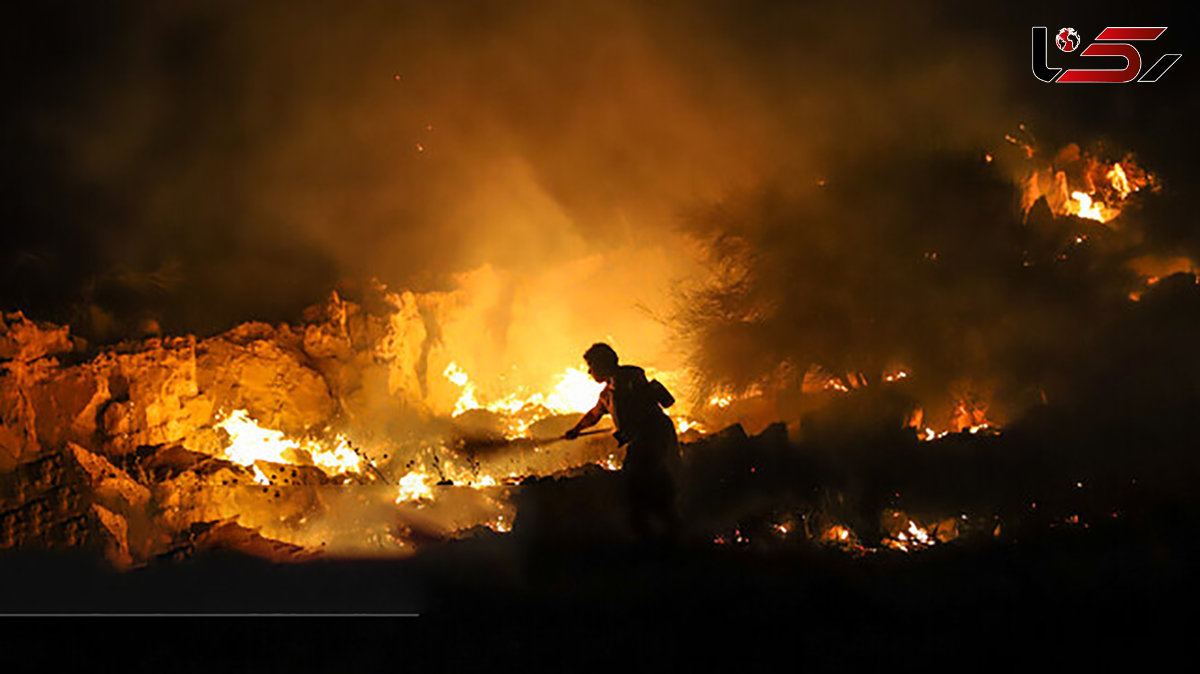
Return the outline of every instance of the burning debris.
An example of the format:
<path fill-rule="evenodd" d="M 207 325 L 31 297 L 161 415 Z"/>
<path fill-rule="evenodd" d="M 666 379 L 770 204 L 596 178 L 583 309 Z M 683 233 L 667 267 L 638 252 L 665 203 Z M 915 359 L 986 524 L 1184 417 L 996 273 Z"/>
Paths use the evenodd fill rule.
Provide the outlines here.
<path fill-rule="evenodd" d="M 538 421 L 554 415 L 582 414 L 592 408 L 603 386 L 591 380 L 585 371 L 570 367 L 556 377 L 556 382 L 550 394 L 513 392 L 482 405 L 476 399 L 477 389 L 468 376 L 456 363 L 451 362 L 442 374 L 463 391 L 455 403 L 452 417 L 458 418 L 470 411 L 483 410 L 506 417 L 506 426 L 504 436 L 509 439 L 527 437 L 530 427 Z"/>
<path fill-rule="evenodd" d="M 452 360 L 441 372 L 460 391 L 451 406 L 437 399 L 435 383 L 426 378 L 433 323 L 446 303 L 445 295 L 393 294 L 379 286 L 368 310 L 335 294 L 306 312 L 306 323 L 296 326 L 249 323 L 209 338 L 152 338 L 91 352 L 63 327 L 34 324 L 17 313 L 6 317 L 4 374 L 0 391 L 6 401 L 0 442 L 6 472 L 23 479 L 23 469 L 65 449 L 123 467 L 122 481 L 142 491 L 135 530 L 128 529 L 129 509 L 98 502 L 88 520 L 71 519 L 111 532 L 113 561 L 125 567 L 214 538 L 196 536 L 197 526 L 236 526 L 284 548 L 247 543 L 249 551 L 298 550 L 307 555 L 410 554 L 419 544 L 451 538 L 481 526 L 497 531 L 511 531 L 515 517 L 507 496 L 513 484 L 533 476 L 556 474 L 591 463 L 617 471 L 622 456 L 611 439 L 595 435 L 577 443 L 554 446 L 564 430 L 595 403 L 598 386 L 579 370 L 567 367 L 546 393 L 522 388 L 492 395 L 493 388 L 478 387 Z M 34 546 L 51 541 L 38 530 L 10 537 L 6 546 Z M 19 532 L 27 510 L 19 502 L 9 508 L 11 531 Z M 90 471 L 89 490 L 105 490 L 100 469 Z M 224 547 L 251 539 L 223 536 Z"/>
<path fill-rule="evenodd" d="M 593 490 L 593 511 L 618 500 L 623 453 L 610 438 L 597 436 L 567 446 L 556 441 L 596 400 L 600 386 L 569 362 L 542 378 L 490 370 L 482 378 L 454 346 L 477 331 L 479 310 L 461 292 L 395 293 L 375 284 L 355 303 L 336 293 L 305 311 L 302 325 L 247 323 L 211 337 L 154 337 L 96 349 L 59 327 L 6 313 L 0 334 L 0 471 L 6 475 L 5 546 L 98 545 L 117 566 L 131 566 L 177 550 L 219 545 L 280 558 L 326 555 L 401 555 L 484 528 L 495 532 L 556 530 L 555 475 Z M 814 257 L 771 259 L 755 241 L 810 208 L 869 238 L 893 213 L 875 214 L 839 206 L 858 193 L 834 182 L 792 202 L 742 204 L 748 229 L 723 231 L 709 244 L 721 278 L 687 296 L 677 322 L 688 331 L 697 379 L 675 370 L 653 373 L 692 402 L 671 411 L 685 442 L 686 510 L 699 536 L 722 545 L 755 547 L 798 538 L 864 554 L 919 551 L 975 536 L 996 535 L 998 514 L 959 493 L 913 507 L 896 499 L 913 465 L 960 461 L 951 448 L 994 448 L 1007 441 L 1010 423 L 1064 393 L 1059 344 L 1036 344 L 1045 367 L 1037 379 L 1014 386 L 999 357 L 1031 348 L 969 293 L 999 283 L 1018 295 L 1032 280 L 1007 276 L 1063 257 L 1050 240 L 1063 221 L 1097 220 L 1106 230 L 1071 233 L 1077 257 L 1102 249 L 1093 262 L 1142 279 L 1129 298 L 1140 300 L 1166 277 L 1196 276 L 1196 265 L 1188 256 L 1160 256 L 1111 237 L 1135 227 L 1128 213 L 1139 193 L 1158 191 L 1161 182 L 1129 156 L 1110 162 L 1071 145 L 1044 164 L 1031 144 L 1022 148 L 1024 229 L 1005 229 L 998 197 L 977 213 L 995 219 L 1002 246 L 981 252 L 975 240 L 912 241 L 899 277 L 892 249 L 858 247 L 847 256 L 836 241 L 818 239 Z M 985 272 L 963 292 L 957 315 L 937 311 L 946 266 Z M 902 489 L 932 499 L 945 487 L 923 478 Z M 1105 307 L 1109 286 L 1070 285 Z M 889 275 L 893 286 L 864 282 L 859 263 Z M 1004 505 L 1006 527 L 1020 528 L 1024 510 Z M 1063 307 L 1020 306 L 1020 315 L 1044 316 Z M 846 297 L 862 298 L 863 314 L 847 312 Z M 486 285 L 492 274 L 483 270 L 463 283 Z M 768 429 L 747 437 L 737 422 Z M 767 425 L 781 417 L 795 420 L 787 427 Z M 1078 523 L 1078 512 L 1054 520 Z"/>
<path fill-rule="evenodd" d="M 117 487 L 138 498 L 119 507 L 103 499 L 90 506 L 71 507 L 54 526 L 84 526 L 87 521 L 111 534 L 113 561 L 126 565 L 161 554 L 199 523 L 230 522 L 306 550 L 336 554 L 368 545 L 347 513 L 376 510 L 377 523 L 405 519 L 385 512 L 397 499 L 389 474 L 412 462 L 433 464 L 429 472 L 411 472 L 396 481 L 401 492 L 429 498 L 445 484 L 483 490 L 496 486 L 499 480 L 479 471 L 480 460 L 464 456 L 451 435 L 364 445 L 334 428 L 353 429 L 369 442 L 387 431 L 370 425 L 381 416 L 377 405 L 387 398 L 395 410 L 435 420 L 430 403 L 423 398 L 419 361 L 425 322 L 412 295 L 382 295 L 383 311 L 371 315 L 335 295 L 309 313 L 310 322 L 300 326 L 247 324 L 211 338 L 155 339 L 126 343 L 90 356 L 61 327 L 33 324 L 18 314 L 6 316 L 3 340 L 5 362 L 0 391 L 6 401 L 0 434 L 0 458 L 18 493 L 28 471 L 61 454 L 84 468 L 88 489 L 102 495 Z M 500 494 L 445 517 L 443 537 L 478 524 L 510 528 L 512 517 Z M 74 537 L 21 528 L 29 510 L 22 499 L 5 506 L 9 546 L 35 545 Z M 136 530 L 125 527 L 131 508 L 139 509 Z M 363 487 L 353 496 L 335 493 L 339 487 Z M 562 470 L 562 456 L 541 469 Z M 390 544 L 398 549 L 410 544 L 399 536 Z"/>
<path fill-rule="evenodd" d="M 576 393 L 570 370 L 549 395 L 507 396 L 485 408 L 474 401 L 469 380 L 453 366 L 444 371 L 464 390 L 448 419 L 453 423 L 474 411 L 500 416 L 509 435 L 502 442 L 482 445 L 420 442 L 418 450 L 395 443 L 365 452 L 344 432 L 334 432 L 339 414 L 355 414 L 354 389 L 345 385 L 367 373 L 352 373 L 345 363 L 356 361 L 351 345 L 327 349 L 340 330 L 356 331 L 351 315 L 377 327 L 378 343 L 395 344 L 394 316 L 370 317 L 335 295 L 330 302 L 332 321 L 298 327 L 249 324 L 209 339 L 146 340 L 65 365 L 74 348 L 64 329 L 16 320 L 3 382 L 8 399 L 25 402 L 9 408 L 3 429 L 9 465 L 5 502 L 5 547 L 98 545 L 114 564 L 125 567 L 208 547 L 234 548 L 278 560 L 304 559 L 315 555 L 407 554 L 423 543 L 447 539 L 480 526 L 507 533 L 518 516 L 508 496 L 514 483 L 594 462 L 609 472 L 620 468 L 620 455 L 606 438 L 590 439 L 577 447 L 541 450 L 535 434 L 552 420 L 591 406 L 594 385 Z M 399 390 L 396 404 L 421 403 L 413 391 Z M 38 513 L 57 498 L 63 505 L 48 519 Z M 394 372 L 405 365 L 393 360 L 373 365 Z M 341 388 L 326 384 L 328 372 L 337 373 Z M 828 538 L 827 533 L 809 532 L 812 539 Z"/>
<path fill-rule="evenodd" d="M 1053 213 L 1059 217 L 1072 216 L 1105 224 L 1117 218 L 1131 196 L 1144 190 L 1152 192 L 1159 190 L 1161 185 L 1157 177 L 1141 168 L 1132 154 L 1128 154 L 1119 161 L 1106 160 L 1084 151 L 1077 145 L 1072 143 L 1063 148 L 1047 163 L 1036 164 L 1022 181 L 1022 207 L 1026 216 L 1038 200 L 1044 198 Z M 1024 146 L 1028 148 L 1027 157 L 1033 162 L 1036 153 L 1031 146 Z M 1019 142 L 1009 136 L 1010 142 Z"/>

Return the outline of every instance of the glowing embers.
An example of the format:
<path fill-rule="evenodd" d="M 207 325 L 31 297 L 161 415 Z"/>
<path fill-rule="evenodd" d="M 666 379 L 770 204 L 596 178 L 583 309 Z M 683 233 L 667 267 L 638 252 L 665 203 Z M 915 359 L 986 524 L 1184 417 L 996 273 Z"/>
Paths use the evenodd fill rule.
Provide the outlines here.
<path fill-rule="evenodd" d="M 485 473 L 455 480 L 439 477 L 440 473 L 419 468 L 410 471 L 399 479 L 392 500 L 398 517 L 408 524 L 408 532 L 402 532 L 401 538 L 411 538 L 411 534 L 423 529 L 424 535 L 439 539 L 466 535 L 480 527 L 499 533 L 507 533 L 512 531 L 516 508 L 508 499 L 508 493 L 495 478 Z"/>
<path fill-rule="evenodd" d="M 917 438 L 927 443 L 944 438 L 951 433 L 965 433 L 973 435 L 996 435 L 1000 434 L 1000 427 L 991 425 L 991 423 L 984 421 L 985 422 L 959 429 L 959 431 L 935 431 L 927 426 L 917 432 Z"/>
<path fill-rule="evenodd" d="M 351 474 L 361 474 L 366 467 L 366 461 L 352 448 L 346 437 L 338 435 L 329 445 L 316 440 L 298 440 L 289 438 L 281 431 L 265 428 L 249 416 L 247 410 L 236 410 L 221 419 L 213 428 L 223 430 L 229 437 L 230 443 L 223 449 L 221 457 L 244 467 L 253 467 L 255 472 L 255 483 L 267 485 L 272 483 L 255 463 L 259 461 L 282 464 L 315 466 L 330 477 Z"/>
<path fill-rule="evenodd" d="M 823 387 L 827 390 L 831 390 L 846 393 L 844 392 L 849 392 L 850 388 L 847 385 L 836 379 L 829 379 Z"/>
<path fill-rule="evenodd" d="M 666 411 L 672 419 L 679 434 L 690 433 L 701 436 L 709 432 L 710 424 L 717 423 L 725 424 L 741 420 L 748 410 L 752 410 L 766 394 L 766 389 L 760 384 L 753 384 L 737 390 L 725 387 L 719 387 L 698 396 L 698 404 L 691 411 L 696 417 L 683 410 L 679 403 Z M 680 373 L 661 373 L 656 377 L 661 381 L 672 381 L 676 384 L 671 388 L 685 390 L 688 388 L 679 383 Z"/>
<path fill-rule="evenodd" d="M 407 502 L 419 504 L 427 504 L 436 500 L 437 492 L 435 487 L 465 488 L 476 490 L 481 490 L 501 486 L 501 481 L 486 473 L 481 472 L 471 473 L 465 468 L 456 469 L 445 464 L 440 471 L 435 472 L 420 468 L 409 471 L 397 481 L 397 489 L 394 502 L 398 504 Z"/>
<path fill-rule="evenodd" d="M 749 537 L 743 533 L 740 527 L 736 527 L 728 534 L 719 534 L 713 537 L 712 542 L 714 545 L 723 546 L 733 545 L 740 546 L 746 546 L 751 542 Z"/>
<path fill-rule="evenodd" d="M 734 398 L 731 394 L 725 393 L 727 394 L 719 394 L 711 396 L 708 402 L 709 406 L 723 409 L 728 407 L 732 403 Z"/>
<path fill-rule="evenodd" d="M 967 519 L 965 515 L 958 518 L 952 517 L 920 523 L 902 510 L 885 510 L 880 518 L 884 534 L 882 541 L 883 547 L 907 553 L 929 548 L 959 538 L 963 523 Z"/>
<path fill-rule="evenodd" d="M 936 541 L 928 531 L 909 520 L 905 529 L 898 532 L 891 538 L 884 539 L 883 543 L 887 547 L 904 552 L 909 552 L 913 550 L 934 545 Z"/>
<path fill-rule="evenodd" d="M 878 528 L 869 532 L 858 532 L 838 516 L 831 516 L 822 511 L 810 512 L 806 514 L 782 514 L 765 520 L 734 523 L 710 539 L 714 545 L 757 549 L 761 551 L 776 549 L 795 549 L 797 545 L 811 545 L 834 549 L 856 558 L 874 555 L 913 554 L 968 537 L 974 540 L 998 536 L 999 523 L 997 518 L 970 518 L 965 514 L 939 518 L 921 517 L 896 509 L 885 509 L 880 514 Z"/>
<path fill-rule="evenodd" d="M 968 381 L 964 380 L 951 385 L 953 406 L 948 415 L 935 413 L 932 417 L 932 424 L 927 418 L 924 408 L 916 408 L 909 416 L 905 426 L 913 429 L 920 441 L 931 442 L 954 434 L 985 435 L 999 435 L 1001 431 L 1000 424 L 988 416 L 990 394 L 985 390 L 979 391 Z"/>
<path fill-rule="evenodd" d="M 869 376 L 863 372 L 850 371 L 838 374 L 818 365 L 813 364 L 806 372 L 802 381 L 802 391 L 807 394 L 826 392 L 835 394 L 848 393 L 881 384 L 896 384 L 910 378 L 913 373 L 905 366 L 893 365 L 873 376 Z"/>
<path fill-rule="evenodd" d="M 1000 432 L 1000 428 L 989 423 L 985 422 L 980 424 L 970 426 L 956 432 L 963 433 L 967 433 L 971 435 L 998 435 Z M 946 437 L 951 434 L 951 431 L 936 431 L 928 426 L 923 429 L 918 431 L 918 438 L 923 441 L 929 442 Z"/>
<path fill-rule="evenodd" d="M 819 542 L 843 547 L 860 548 L 858 538 L 850 528 L 839 524 L 835 524 L 822 531 L 818 538 Z"/>
<path fill-rule="evenodd" d="M 498 533 L 508 533 L 512 531 L 512 517 L 501 514 L 486 524 L 487 527 Z"/>

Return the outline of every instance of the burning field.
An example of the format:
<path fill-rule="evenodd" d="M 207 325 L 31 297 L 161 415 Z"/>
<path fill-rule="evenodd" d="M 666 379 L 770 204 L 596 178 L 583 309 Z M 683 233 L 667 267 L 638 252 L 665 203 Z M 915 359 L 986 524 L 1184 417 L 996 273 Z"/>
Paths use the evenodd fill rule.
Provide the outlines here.
<path fill-rule="evenodd" d="M 1156 82 L 1077 89 L 1028 76 L 1028 27 L 1060 18 L 980 7 L 973 15 L 872 8 L 736 7 L 729 3 L 581 3 L 572 9 L 536 1 L 505 9 L 486 2 L 456 8 L 368 2 L 349 8 L 191 3 L 171 11 L 100 3 L 67 20 L 35 9 L 8 43 L 34 68 L 7 73 L 20 100 L 5 113 L 10 233 L 0 262 L 0 573 L 11 580 L 0 607 L 7 613 L 306 613 L 423 615 L 423 638 L 443 643 L 468 633 L 492 655 L 537 642 L 524 627 L 547 620 L 583 639 L 597 625 L 617 641 L 703 614 L 770 628 L 751 639 L 796 639 L 817 662 L 842 662 L 849 649 L 903 662 L 1001 649 L 1012 638 L 1054 646 L 1119 633 L 1156 640 L 1175 633 L 1164 616 L 1194 599 L 1200 535 L 1196 414 L 1200 407 L 1200 242 L 1195 225 L 1196 139 L 1181 131 L 1198 107 L 1185 65 Z M 610 418 L 576 440 L 563 437 L 602 395 L 580 355 L 603 341 L 674 395 L 666 411 L 681 443 L 674 479 L 681 530 L 670 540 L 640 540 L 629 525 L 630 476 Z M 950 33 L 973 35 L 954 52 L 891 49 L 898 32 L 931 46 Z M 718 627 L 706 647 L 736 653 L 747 642 Z"/>

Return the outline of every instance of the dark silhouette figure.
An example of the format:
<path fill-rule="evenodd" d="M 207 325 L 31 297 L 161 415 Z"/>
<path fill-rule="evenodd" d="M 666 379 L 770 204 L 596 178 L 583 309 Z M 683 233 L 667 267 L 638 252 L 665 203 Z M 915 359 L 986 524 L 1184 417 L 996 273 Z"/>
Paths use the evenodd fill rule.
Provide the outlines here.
<path fill-rule="evenodd" d="M 594 408 L 584 415 L 576 425 L 563 435 L 568 440 L 577 438 L 582 430 L 594 425 L 606 414 L 612 415 L 616 429 L 615 435 L 620 445 L 627 447 L 622 471 L 627 482 L 630 523 L 636 536 L 642 539 L 660 537 L 672 540 L 679 532 L 675 476 L 678 472 L 680 460 L 678 441 L 673 423 L 662 409 L 674 404 L 674 398 L 658 380 L 647 381 L 643 368 L 619 364 L 616 352 L 608 344 L 596 343 L 583 354 L 593 380 L 605 385 Z"/>

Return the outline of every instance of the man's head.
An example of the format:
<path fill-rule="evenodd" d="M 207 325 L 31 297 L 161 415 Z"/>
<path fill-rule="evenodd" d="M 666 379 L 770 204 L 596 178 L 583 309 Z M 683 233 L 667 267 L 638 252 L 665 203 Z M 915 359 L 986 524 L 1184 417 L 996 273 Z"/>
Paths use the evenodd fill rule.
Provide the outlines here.
<path fill-rule="evenodd" d="M 615 351 L 608 345 L 604 343 L 595 343 L 582 356 L 588 365 L 589 373 L 596 382 L 604 382 L 613 376 L 618 371 L 618 357 Z"/>

